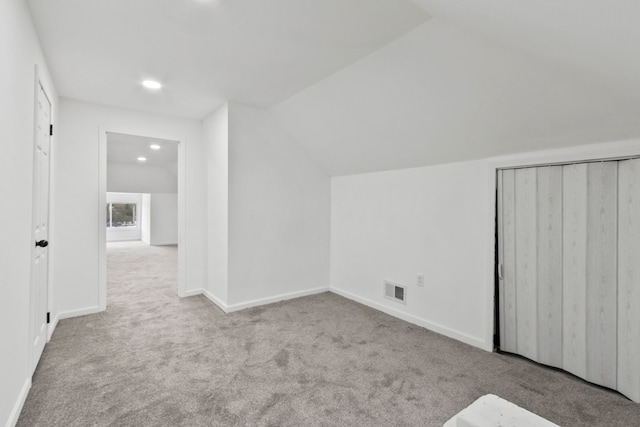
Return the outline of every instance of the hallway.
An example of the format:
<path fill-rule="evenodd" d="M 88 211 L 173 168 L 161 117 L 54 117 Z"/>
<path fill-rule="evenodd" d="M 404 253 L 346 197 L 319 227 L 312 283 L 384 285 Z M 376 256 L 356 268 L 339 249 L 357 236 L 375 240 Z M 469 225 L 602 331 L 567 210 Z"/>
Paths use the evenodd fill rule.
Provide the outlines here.
<path fill-rule="evenodd" d="M 151 246 L 139 241 L 127 241 L 123 242 L 107 242 L 107 310 L 129 310 L 134 311 L 158 304 L 155 300 L 172 299 L 177 298 L 178 262 L 178 250 L 177 245 Z"/>

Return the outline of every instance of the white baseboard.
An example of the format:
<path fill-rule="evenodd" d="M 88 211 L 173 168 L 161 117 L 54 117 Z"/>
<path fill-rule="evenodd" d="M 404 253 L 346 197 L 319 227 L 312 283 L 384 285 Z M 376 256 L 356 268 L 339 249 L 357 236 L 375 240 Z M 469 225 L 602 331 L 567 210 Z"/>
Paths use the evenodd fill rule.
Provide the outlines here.
<path fill-rule="evenodd" d="M 31 377 L 28 377 L 25 382 L 21 390 L 17 400 L 14 405 L 6 424 L 6 427 L 15 427 L 19 418 L 21 412 L 31 387 L 32 383 Z"/>
<path fill-rule="evenodd" d="M 204 289 L 193 289 L 185 292 L 184 297 L 190 297 L 198 295 L 203 295 L 217 306 L 226 313 L 229 311 L 227 305 L 209 291 Z"/>
<path fill-rule="evenodd" d="M 359 296 L 347 291 L 334 287 L 322 287 L 285 294 L 229 305 L 225 303 L 220 299 L 207 290 L 202 289 L 190 291 L 193 295 L 202 294 L 222 310 L 226 313 L 230 313 L 248 308 L 269 304 L 280 301 L 292 299 L 329 291 L 337 294 L 408 322 L 420 326 L 448 337 L 491 352 L 493 348 L 493 343 L 486 344 L 483 340 L 413 315 L 398 310 Z"/>
<path fill-rule="evenodd" d="M 206 290 L 202 290 L 202 294 L 207 298 L 213 303 L 220 308 L 223 312 L 227 313 L 229 312 L 227 304 L 210 292 L 210 291 Z"/>
<path fill-rule="evenodd" d="M 53 319 L 53 321 L 49 324 L 48 331 L 47 342 L 49 342 L 58 323 L 60 319 L 60 314 L 58 313 L 57 312 Z"/>
<path fill-rule="evenodd" d="M 55 313 L 53 319 L 48 328 L 47 335 L 47 342 L 50 340 L 60 320 L 64 319 L 93 314 L 103 311 L 99 306 L 93 306 L 84 308 Z"/>
<path fill-rule="evenodd" d="M 225 303 L 220 299 L 207 290 L 203 290 L 201 293 L 226 313 L 229 313 L 253 307 L 270 304 L 281 301 L 293 299 L 325 292 L 329 291 L 329 287 L 322 287 L 320 288 L 316 288 L 268 297 L 229 305 Z"/>
<path fill-rule="evenodd" d="M 59 312 L 56 316 L 57 319 L 56 322 L 60 320 L 70 318 L 82 316 L 92 314 L 98 313 L 102 311 L 99 306 L 91 306 L 83 308 L 74 310 L 72 310 Z"/>
<path fill-rule="evenodd" d="M 189 297 L 199 295 L 204 293 L 204 290 L 202 289 L 192 289 L 190 290 L 186 290 L 184 293 L 183 297 Z"/>
<path fill-rule="evenodd" d="M 329 287 L 323 287 L 319 288 L 316 288 L 300 291 L 263 298 L 230 305 L 227 305 L 227 310 L 225 311 L 229 313 L 249 308 L 269 304 L 281 301 L 293 299 L 325 292 L 329 291 Z"/>
<path fill-rule="evenodd" d="M 493 345 L 488 348 L 486 343 L 482 340 L 464 333 L 455 330 L 424 319 L 384 305 L 359 296 L 347 291 L 334 287 L 330 287 L 330 291 L 339 295 L 370 307 L 413 324 L 420 326 L 448 337 L 488 351 L 492 351 Z"/>

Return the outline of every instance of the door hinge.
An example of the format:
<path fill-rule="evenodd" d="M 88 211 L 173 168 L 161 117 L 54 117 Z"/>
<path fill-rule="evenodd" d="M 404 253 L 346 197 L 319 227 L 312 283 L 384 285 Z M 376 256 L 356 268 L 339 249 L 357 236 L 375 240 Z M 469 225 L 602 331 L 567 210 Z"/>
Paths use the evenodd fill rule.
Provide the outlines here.
<path fill-rule="evenodd" d="M 49 324 L 50 324 L 50 312 L 47 312 L 46 317 L 46 323 Z"/>
<path fill-rule="evenodd" d="M 53 136 L 53 124 L 50 124 L 50 136 Z"/>

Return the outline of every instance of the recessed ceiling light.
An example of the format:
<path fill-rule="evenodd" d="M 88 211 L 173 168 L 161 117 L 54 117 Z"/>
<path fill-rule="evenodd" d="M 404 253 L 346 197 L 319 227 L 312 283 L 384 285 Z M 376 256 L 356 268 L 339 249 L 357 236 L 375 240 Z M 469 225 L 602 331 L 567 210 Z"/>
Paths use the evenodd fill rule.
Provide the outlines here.
<path fill-rule="evenodd" d="M 143 86 L 149 89 L 157 89 L 155 90 L 162 88 L 162 84 L 160 82 L 152 80 L 146 80 L 142 82 L 142 84 Z"/>
<path fill-rule="evenodd" d="M 145 157 L 138 157 L 137 160 L 141 162 L 144 162 L 148 159 Z"/>
<path fill-rule="evenodd" d="M 151 146 L 150 144 L 150 148 L 154 150 L 159 150 L 161 148 L 160 145 L 156 144 L 152 144 Z"/>

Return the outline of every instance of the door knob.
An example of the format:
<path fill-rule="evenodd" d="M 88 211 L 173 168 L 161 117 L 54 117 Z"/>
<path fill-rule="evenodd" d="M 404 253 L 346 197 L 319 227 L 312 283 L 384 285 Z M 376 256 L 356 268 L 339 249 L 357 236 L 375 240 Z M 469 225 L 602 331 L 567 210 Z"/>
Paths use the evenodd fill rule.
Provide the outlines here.
<path fill-rule="evenodd" d="M 35 244 L 36 247 L 40 247 L 44 248 L 48 246 L 48 241 L 46 240 L 39 240 L 41 241 L 36 241 Z"/>

